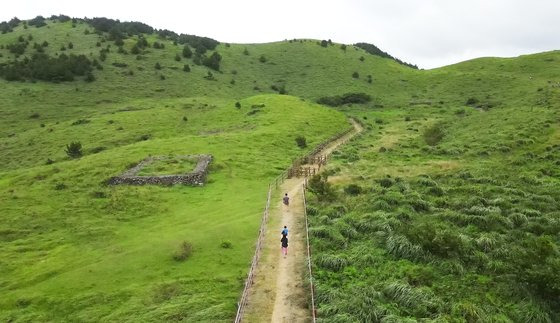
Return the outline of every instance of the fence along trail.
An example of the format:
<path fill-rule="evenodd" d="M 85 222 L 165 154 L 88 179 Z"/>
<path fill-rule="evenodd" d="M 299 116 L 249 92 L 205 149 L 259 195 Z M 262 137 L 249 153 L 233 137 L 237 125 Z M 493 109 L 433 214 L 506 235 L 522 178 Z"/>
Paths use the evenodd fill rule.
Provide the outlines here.
<path fill-rule="evenodd" d="M 269 217 L 264 234 L 262 255 L 254 271 L 253 284 L 248 286 L 247 303 L 240 321 L 247 322 L 312 322 L 312 311 L 310 307 L 309 284 L 307 262 L 306 232 L 304 206 L 302 194 L 302 187 L 305 181 L 305 177 L 293 177 L 283 182 L 272 195 Z M 362 131 L 362 127 L 356 122 L 351 120 L 355 130 L 348 133 L 329 144 L 315 155 L 327 156 L 333 151 L 356 134 Z M 288 256 L 284 259 L 280 251 L 281 230 L 285 224 L 289 230 L 289 241 Z M 316 164 L 297 165 L 305 169 L 316 169 L 311 174 L 318 172 L 320 167 Z M 284 193 L 288 193 L 290 200 L 289 207 L 284 206 L 281 201 Z"/>

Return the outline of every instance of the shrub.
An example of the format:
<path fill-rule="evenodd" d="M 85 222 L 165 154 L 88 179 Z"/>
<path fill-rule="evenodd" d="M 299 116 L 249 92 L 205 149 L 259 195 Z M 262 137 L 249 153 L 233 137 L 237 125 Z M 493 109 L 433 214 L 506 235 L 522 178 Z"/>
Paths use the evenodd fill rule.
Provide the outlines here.
<path fill-rule="evenodd" d="M 82 150 L 82 146 L 80 142 L 71 142 L 70 144 L 66 145 L 66 149 L 65 151 L 67 155 L 71 158 L 77 158 L 81 157 L 83 153 Z"/>
<path fill-rule="evenodd" d="M 262 54 L 259 58 L 259 60 L 262 64 L 263 63 L 267 62 L 267 60 L 265 56 L 263 55 Z"/>
<path fill-rule="evenodd" d="M 192 50 L 190 48 L 186 43 L 183 48 L 182 53 L 183 57 L 187 58 L 191 58 L 193 54 Z"/>
<path fill-rule="evenodd" d="M 193 251 L 193 247 L 191 243 L 187 241 L 183 241 L 173 255 L 173 259 L 177 261 L 183 261 L 187 259 L 191 256 Z"/>
<path fill-rule="evenodd" d="M 328 45 L 328 42 L 326 40 L 322 40 L 320 43 L 320 46 L 325 47 L 329 46 Z"/>
<path fill-rule="evenodd" d="M 295 139 L 296 143 L 298 147 L 303 149 L 303 148 L 307 147 L 306 138 L 302 136 L 297 136 Z"/>
<path fill-rule="evenodd" d="M 356 184 L 350 184 L 344 188 L 344 192 L 349 195 L 357 195 L 362 193 L 362 187 Z"/>
<path fill-rule="evenodd" d="M 329 97 L 323 97 L 319 98 L 317 102 L 320 104 L 336 107 L 334 106 L 340 106 L 346 104 L 353 103 L 362 104 L 371 101 L 371 97 L 364 93 L 345 93 L 347 94 L 333 96 Z"/>
<path fill-rule="evenodd" d="M 181 60 L 181 56 L 178 54 L 176 54 L 175 57 L 175 61 L 180 61 Z"/>
<path fill-rule="evenodd" d="M 393 179 L 387 177 L 380 180 L 379 179 L 379 183 L 382 187 L 387 188 L 391 187 L 394 183 Z"/>
<path fill-rule="evenodd" d="M 360 78 L 359 77 L 359 73 L 357 72 L 353 72 L 352 77 L 356 79 Z"/>
<path fill-rule="evenodd" d="M 245 48 L 243 52 L 243 54 L 248 56 L 250 54 L 247 48 Z"/>
<path fill-rule="evenodd" d="M 479 101 L 479 100 L 473 97 L 469 98 L 466 102 L 466 105 L 472 106 L 478 103 Z"/>
<path fill-rule="evenodd" d="M 156 62 L 155 66 L 154 66 L 156 70 L 161 70 L 162 67 L 161 66 L 159 62 Z"/>
<path fill-rule="evenodd" d="M 322 201 L 329 201 L 334 200 L 335 196 L 334 190 L 332 189 L 331 185 L 328 181 L 328 176 L 324 173 L 323 173 L 312 176 L 308 183 L 308 189 L 315 194 L 316 194 L 318 199 Z"/>
<path fill-rule="evenodd" d="M 186 72 L 190 72 L 191 70 L 190 66 L 187 64 L 186 63 L 183 67 L 183 71 Z"/>
<path fill-rule="evenodd" d="M 224 241 L 220 244 L 221 248 L 227 249 L 231 249 L 232 248 L 232 244 L 231 242 L 226 240 L 227 241 Z"/>
<path fill-rule="evenodd" d="M 202 64 L 214 70 L 219 71 L 220 66 L 220 62 L 222 58 L 220 54 L 217 52 L 213 52 L 211 56 L 210 57 L 206 57 L 202 60 Z"/>
<path fill-rule="evenodd" d="M 427 144 L 431 146 L 435 146 L 436 145 L 443 139 L 444 135 L 443 126 L 439 123 L 437 123 L 426 129 L 423 134 L 424 139 Z"/>

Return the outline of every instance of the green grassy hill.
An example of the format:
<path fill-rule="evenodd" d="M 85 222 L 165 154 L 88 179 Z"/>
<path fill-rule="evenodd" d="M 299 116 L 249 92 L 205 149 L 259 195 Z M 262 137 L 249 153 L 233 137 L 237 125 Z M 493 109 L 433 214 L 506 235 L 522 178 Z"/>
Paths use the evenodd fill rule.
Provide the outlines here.
<path fill-rule="evenodd" d="M 483 58 L 427 71 L 413 69 L 387 58 L 374 56 L 357 47 L 329 44 L 325 47 L 317 40 L 294 40 L 263 44 L 218 44 L 200 57 L 220 54 L 219 70 L 196 63 L 197 37 L 187 43 L 194 55 L 183 57 L 184 43 L 153 34 L 118 36 L 123 45 L 109 32 L 97 32 L 87 21 L 48 21 L 40 28 L 22 22 L 0 36 L 0 72 L 13 65 L 17 56 L 8 48 L 29 43 L 17 60 L 22 65 L 39 51 L 53 59 L 66 55 L 83 55 L 93 63 L 90 82 L 83 75 L 70 82 L 10 81 L 0 77 L 0 215 L 0 320 L 10 321 L 156 321 L 160 320 L 229 321 L 233 316 L 252 252 L 268 182 L 289 165 L 292 159 L 306 151 L 295 146 L 295 136 L 305 135 L 309 148 L 348 127 L 344 113 L 362 119 L 368 131 L 336 154 L 330 172 L 333 193 L 325 200 L 313 195 L 311 217 L 319 312 L 324 321 L 450 321 L 549 322 L 558 320 L 558 265 L 560 189 L 558 167 L 560 88 L 560 51 L 510 58 Z M 177 155 L 211 153 L 215 157 L 206 187 L 107 187 L 102 182 L 150 155 Z M 314 103 L 320 97 L 365 92 L 372 101 L 329 109 Z M 193 255 L 184 262 L 174 261 L 173 254 L 184 240 L 193 244 Z M 84 156 L 73 160 L 65 154 L 66 145 L 75 140 L 83 145 Z M 149 45 L 133 55 L 135 45 L 144 38 Z M 233 248 L 221 248 L 222 242 L 231 242 Z"/>

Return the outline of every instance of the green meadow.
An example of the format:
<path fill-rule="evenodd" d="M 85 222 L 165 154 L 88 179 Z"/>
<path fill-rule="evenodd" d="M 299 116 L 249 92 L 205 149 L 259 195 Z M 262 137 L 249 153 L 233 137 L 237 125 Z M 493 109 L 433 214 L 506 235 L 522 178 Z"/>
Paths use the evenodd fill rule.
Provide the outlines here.
<path fill-rule="evenodd" d="M 0 320 L 17 322 L 42 321 L 232 321 L 248 269 L 270 181 L 319 143 L 348 128 L 347 115 L 360 119 L 366 131 L 334 153 L 326 173 L 311 185 L 309 213 L 319 319 L 324 322 L 560 322 L 560 252 L 560 166 L 560 51 L 509 58 L 482 58 L 432 70 L 416 70 L 349 45 L 299 39 L 263 44 L 230 44 L 170 36 L 147 33 L 104 31 L 84 20 L 50 19 L 40 28 L 21 22 L 0 38 Z M 103 183 L 150 156 L 177 156 L 193 154 L 213 154 L 207 184 L 201 187 L 108 186 Z M 17 81 L 7 79 L 9 67 L 28 62 L 39 52 L 53 59 L 71 55 L 84 55 L 91 63 L 91 76 L 76 74 L 73 81 L 45 80 L 51 73 Z M 359 92 L 370 97 L 370 101 L 327 107 L 316 103 L 320 98 Z M 195 164 L 167 162 L 152 163 L 142 174 L 167 174 L 193 168 Z M 72 142 L 81 143 L 81 158 L 71 158 L 66 152 Z M 18 69 L 21 74 L 48 69 L 42 65 Z M 204 63 L 215 53 L 220 54 L 219 66 Z M 308 148 L 298 148 L 294 138 L 304 135 Z M 67 67 L 56 71 L 56 77 L 72 77 Z M 21 54 L 14 53 L 14 47 L 25 47 Z M 148 45 L 136 48 L 144 39 Z"/>

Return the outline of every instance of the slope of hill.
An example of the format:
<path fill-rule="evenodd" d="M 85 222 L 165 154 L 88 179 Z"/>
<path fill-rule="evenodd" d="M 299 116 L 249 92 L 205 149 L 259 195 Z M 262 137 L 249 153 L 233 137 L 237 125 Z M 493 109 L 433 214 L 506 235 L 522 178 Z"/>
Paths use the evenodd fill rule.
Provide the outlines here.
<path fill-rule="evenodd" d="M 293 138 L 304 134 L 310 147 L 347 126 L 342 113 L 311 103 L 322 97 L 363 92 L 371 97 L 370 103 L 342 105 L 336 109 L 362 119 L 370 131 L 338 153 L 330 172 L 335 194 L 331 200 L 315 201 L 311 219 L 317 271 L 319 313 L 325 321 L 366 320 L 514 321 L 543 322 L 558 320 L 557 286 L 547 282 L 560 281 L 557 271 L 540 271 L 527 265 L 533 260 L 543 268 L 558 268 L 558 189 L 557 156 L 560 98 L 560 52 L 556 51 L 510 59 L 484 58 L 427 71 L 413 69 L 354 47 L 302 39 L 263 44 L 225 44 L 169 32 L 142 34 L 146 25 L 127 25 L 116 32 L 99 21 L 95 23 L 61 18 L 0 26 L 0 30 L 13 30 L 0 35 L 0 74 L 6 78 L 16 59 L 20 67 L 36 66 L 12 77 L 34 75 L 35 80 L 15 81 L 0 80 L 0 193 L 0 241 L 0 292 L 0 319 L 20 321 L 179 320 L 231 320 L 253 246 L 267 182 L 289 165 L 291 159 L 301 153 Z M 173 155 L 211 152 L 215 157 L 208 185 L 202 188 L 106 187 L 101 182 L 149 155 Z M 193 257 L 184 262 L 174 262 L 172 255 L 184 240 L 194 244 Z M 64 150 L 74 140 L 83 144 L 84 158 L 69 159 Z M 70 59 L 84 54 L 70 74 L 56 62 Z M 221 242 L 232 242 L 233 248 L 221 248 Z M 530 253 L 539 245 L 543 254 Z M 430 237 L 430 226 L 439 230 Z"/>

